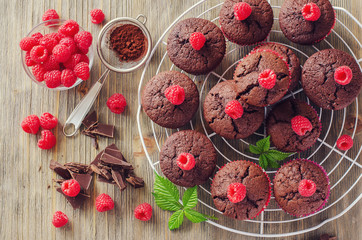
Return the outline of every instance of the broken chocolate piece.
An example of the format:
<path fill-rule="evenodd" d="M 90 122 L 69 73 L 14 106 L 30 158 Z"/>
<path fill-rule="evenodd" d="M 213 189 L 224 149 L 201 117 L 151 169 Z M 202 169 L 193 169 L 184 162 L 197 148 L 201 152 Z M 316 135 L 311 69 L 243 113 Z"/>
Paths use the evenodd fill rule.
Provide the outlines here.
<path fill-rule="evenodd" d="M 119 159 L 120 160 L 125 161 L 125 160 L 122 154 L 119 150 L 109 149 L 107 148 L 103 151 L 106 153 L 114 157 Z"/>
<path fill-rule="evenodd" d="M 112 180 L 112 176 L 109 171 L 103 168 L 101 170 L 100 168 L 101 176 L 102 176 L 108 180 Z"/>
<path fill-rule="evenodd" d="M 74 208 L 72 209 L 77 209 L 81 207 L 84 203 L 90 196 L 83 193 L 79 193 L 76 197 L 70 197 L 64 194 L 59 186 L 56 190 L 60 193 L 64 195 L 64 196 L 71 205 Z"/>
<path fill-rule="evenodd" d="M 126 185 L 121 174 L 119 172 L 112 169 L 111 171 L 113 179 L 116 183 L 120 189 L 121 191 L 125 190 L 127 186 Z"/>
<path fill-rule="evenodd" d="M 104 165 L 116 166 L 121 167 L 125 169 L 133 169 L 132 165 L 129 163 L 114 157 L 112 155 L 105 153 L 103 153 L 100 160 Z"/>
<path fill-rule="evenodd" d="M 99 146 L 98 143 L 98 139 L 96 135 L 93 139 L 92 137 L 92 143 L 94 147 L 94 148 L 98 150 Z"/>
<path fill-rule="evenodd" d="M 144 187 L 144 180 L 142 178 L 135 176 L 131 176 L 127 178 L 126 177 L 126 181 L 131 184 L 134 188 L 139 188 Z"/>
<path fill-rule="evenodd" d="M 60 176 L 65 179 L 70 179 L 72 178 L 70 173 L 66 167 L 59 163 L 53 160 L 51 160 L 49 168 L 55 172 Z"/>
<path fill-rule="evenodd" d="M 83 125 L 87 128 L 88 128 L 94 124 L 98 121 L 97 119 L 97 115 L 95 111 L 93 111 L 93 112 L 87 115 L 82 122 Z"/>
<path fill-rule="evenodd" d="M 106 147 L 106 149 L 110 149 L 119 151 L 119 150 L 115 144 L 114 143 Z"/>
<path fill-rule="evenodd" d="M 98 175 L 97 181 L 106 183 L 111 184 L 116 184 L 115 181 L 111 180 L 109 180 L 100 175 Z"/>
<path fill-rule="evenodd" d="M 114 127 L 115 126 L 106 124 L 99 123 L 94 126 L 94 127 L 92 126 L 85 130 L 83 131 L 89 133 L 106 137 L 113 138 L 114 136 Z"/>
<path fill-rule="evenodd" d="M 69 163 L 65 163 L 64 166 L 69 170 L 73 172 L 80 173 L 87 173 L 89 169 L 89 165 L 84 164 L 80 163 L 76 163 L 70 162 Z"/>
<path fill-rule="evenodd" d="M 63 182 L 67 180 L 65 179 L 53 179 L 54 182 L 60 184 L 61 186 Z"/>
<path fill-rule="evenodd" d="M 85 190 L 88 190 L 89 188 L 93 177 L 89 174 L 84 174 L 72 173 L 73 179 L 77 181 L 81 187 Z"/>

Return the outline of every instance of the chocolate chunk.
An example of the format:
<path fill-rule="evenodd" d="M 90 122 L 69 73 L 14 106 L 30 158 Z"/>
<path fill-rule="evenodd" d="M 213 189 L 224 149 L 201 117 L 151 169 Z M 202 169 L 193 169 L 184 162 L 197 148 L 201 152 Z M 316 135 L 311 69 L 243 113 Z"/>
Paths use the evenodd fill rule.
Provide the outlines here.
<path fill-rule="evenodd" d="M 77 181 L 81 187 L 85 190 L 88 190 L 89 188 L 93 177 L 89 174 L 84 174 L 72 173 L 73 179 Z"/>
<path fill-rule="evenodd" d="M 114 127 L 115 126 L 106 124 L 99 123 L 94 127 L 95 128 L 91 127 L 83 131 L 89 133 L 106 137 L 113 138 L 114 136 Z"/>
<path fill-rule="evenodd" d="M 106 148 L 106 149 L 110 149 L 119 151 L 119 150 L 115 144 L 114 143 L 112 144 L 107 147 Z"/>
<path fill-rule="evenodd" d="M 69 162 L 71 163 L 65 163 L 64 166 L 69 170 L 73 172 L 80 173 L 87 173 L 89 169 L 89 165 L 84 164 L 80 163 L 75 163 Z"/>
<path fill-rule="evenodd" d="M 104 152 L 114 157 L 119 159 L 120 160 L 125 161 L 125 160 L 122 154 L 119 150 L 109 149 L 107 148 L 103 151 L 106 151 Z"/>
<path fill-rule="evenodd" d="M 97 122 L 97 115 L 95 111 L 93 111 L 93 112 L 87 115 L 82 122 L 83 125 L 87 128 L 91 127 L 91 126 Z"/>
<path fill-rule="evenodd" d="M 121 191 L 125 190 L 127 186 L 126 185 L 121 174 L 118 171 L 114 171 L 113 169 L 111 170 L 112 176 L 113 178 L 116 183 L 120 189 Z"/>
<path fill-rule="evenodd" d="M 103 168 L 101 170 L 100 168 L 101 176 L 102 176 L 108 180 L 112 180 L 112 176 L 109 171 Z"/>
<path fill-rule="evenodd" d="M 92 137 L 92 143 L 95 149 L 98 149 L 99 147 L 98 143 L 98 139 L 96 135 L 93 139 Z"/>
<path fill-rule="evenodd" d="M 54 182 L 60 184 L 61 186 L 63 182 L 67 180 L 65 179 L 53 179 Z"/>
<path fill-rule="evenodd" d="M 64 194 L 59 186 L 56 190 L 60 193 L 64 195 L 64 196 L 74 209 L 76 209 L 80 208 L 89 197 L 90 196 L 83 193 L 79 193 L 76 197 L 70 197 Z"/>
<path fill-rule="evenodd" d="M 126 177 L 126 181 L 131 184 L 134 188 L 139 188 L 144 187 L 144 180 L 142 178 L 135 176 L 131 176 L 127 178 Z"/>
<path fill-rule="evenodd" d="M 125 169 L 133 169 L 132 165 L 129 163 L 114 157 L 113 156 L 106 153 L 103 153 L 103 154 L 100 160 L 101 160 L 102 163 L 106 165 L 115 166 L 121 167 Z"/>
<path fill-rule="evenodd" d="M 111 180 L 109 180 L 100 175 L 99 174 L 97 180 L 100 182 L 102 182 L 110 184 L 116 184 L 115 181 Z"/>
<path fill-rule="evenodd" d="M 49 168 L 55 172 L 60 176 L 65 179 L 70 179 L 72 178 L 69 171 L 68 170 L 68 169 L 59 163 L 53 160 L 51 160 Z"/>

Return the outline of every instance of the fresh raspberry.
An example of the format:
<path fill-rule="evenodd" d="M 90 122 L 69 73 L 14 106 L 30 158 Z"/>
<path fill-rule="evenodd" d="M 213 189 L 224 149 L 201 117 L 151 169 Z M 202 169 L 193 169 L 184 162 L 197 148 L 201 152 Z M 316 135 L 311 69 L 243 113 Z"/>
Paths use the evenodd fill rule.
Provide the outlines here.
<path fill-rule="evenodd" d="M 66 38 L 62 38 L 59 42 L 59 44 L 60 44 L 64 45 L 68 47 L 71 53 L 71 54 L 75 53 L 76 49 L 76 44 L 74 40 L 70 37 L 64 37 Z"/>
<path fill-rule="evenodd" d="M 102 212 L 112 210 L 114 207 L 114 202 L 110 196 L 104 193 L 102 194 L 101 194 L 96 198 L 96 202 L 95 203 L 97 211 Z"/>
<path fill-rule="evenodd" d="M 39 40 L 35 38 L 29 37 L 24 37 L 20 42 L 20 48 L 24 51 L 30 51 L 33 47 L 38 45 L 39 44 Z"/>
<path fill-rule="evenodd" d="M 48 57 L 48 50 L 43 46 L 39 45 L 34 47 L 33 47 L 30 52 L 30 56 L 32 60 L 38 63 L 40 63 L 46 61 Z"/>
<path fill-rule="evenodd" d="M 73 70 L 76 65 L 80 62 L 81 62 L 82 56 L 82 54 L 80 54 L 76 53 L 78 54 L 74 54 L 67 60 L 69 61 L 64 62 L 64 66 L 68 69 L 69 69 Z"/>
<path fill-rule="evenodd" d="M 316 184 L 311 180 L 304 179 L 300 181 L 298 187 L 298 192 L 304 197 L 309 197 L 313 195 L 316 191 Z"/>
<path fill-rule="evenodd" d="M 64 69 L 61 73 L 61 82 L 65 87 L 69 87 L 73 86 L 77 79 L 77 78 L 74 72 L 70 69 Z"/>
<path fill-rule="evenodd" d="M 67 37 L 68 37 L 68 36 L 62 33 L 56 32 L 58 33 L 53 33 L 51 34 L 55 34 L 57 39 L 59 40 L 57 41 L 59 41 L 64 38 Z"/>
<path fill-rule="evenodd" d="M 291 125 L 293 130 L 296 134 L 300 136 L 304 136 L 305 135 L 307 131 L 311 131 L 313 128 L 313 127 L 310 121 L 305 117 L 299 115 L 294 117 L 293 117 L 291 121 Z"/>
<path fill-rule="evenodd" d="M 80 190 L 80 185 L 76 180 L 72 179 L 71 179 L 63 182 L 61 186 L 62 192 L 66 195 L 72 197 L 74 197 L 78 195 L 81 189 Z"/>
<path fill-rule="evenodd" d="M 143 221 L 147 221 L 151 219 L 152 215 L 152 206 L 148 203 L 144 203 L 139 205 L 135 208 L 134 213 L 135 218 L 140 220 Z"/>
<path fill-rule="evenodd" d="M 85 54 L 81 54 L 81 57 L 80 62 L 84 62 L 88 64 L 89 64 L 89 59 L 87 55 Z"/>
<path fill-rule="evenodd" d="M 242 117 L 243 113 L 243 108 L 240 102 L 236 100 L 232 100 L 227 103 L 225 109 L 225 113 L 231 117 L 233 119 L 237 119 Z"/>
<path fill-rule="evenodd" d="M 196 32 L 192 33 L 189 39 L 189 41 L 192 47 L 196 50 L 200 50 L 204 45 L 206 41 L 206 39 L 204 35 L 200 32 Z"/>
<path fill-rule="evenodd" d="M 30 51 L 28 51 L 27 53 L 26 51 L 25 58 L 25 63 L 28 67 L 33 66 L 37 63 L 36 62 L 32 60 L 30 55 Z"/>
<path fill-rule="evenodd" d="M 166 97 L 171 103 L 175 105 L 179 105 L 183 103 L 185 99 L 185 93 L 184 88 L 178 85 L 173 85 L 167 88 L 166 88 L 164 93 Z"/>
<path fill-rule="evenodd" d="M 47 60 L 43 63 L 43 68 L 47 71 L 58 70 L 60 69 L 60 65 L 59 64 L 56 60 L 54 55 L 50 55 Z"/>
<path fill-rule="evenodd" d="M 47 113 L 43 113 L 39 119 L 40 120 L 40 124 L 43 129 L 47 129 L 48 130 L 52 129 L 57 126 L 58 121 L 56 117 L 55 118 L 52 114 L 45 112 Z"/>
<path fill-rule="evenodd" d="M 51 53 L 54 47 L 58 44 L 58 40 L 56 36 L 57 35 L 47 34 L 43 36 L 39 41 L 40 45 L 44 46 L 45 47 L 46 47 L 49 52 L 50 53 Z"/>
<path fill-rule="evenodd" d="M 337 143 L 337 147 L 341 150 L 345 151 L 351 149 L 353 145 L 353 139 L 348 135 L 342 135 L 339 139 L 338 137 Z"/>
<path fill-rule="evenodd" d="M 176 162 L 179 167 L 184 170 L 190 170 L 194 168 L 196 163 L 193 155 L 189 153 L 181 153 L 177 158 Z"/>
<path fill-rule="evenodd" d="M 350 83 L 352 79 L 353 75 L 352 70 L 347 66 L 341 66 L 336 69 L 334 74 L 334 78 L 337 83 L 341 85 L 346 85 Z"/>
<path fill-rule="evenodd" d="M 236 182 L 235 183 L 231 183 L 228 187 L 227 192 L 227 196 L 230 201 L 230 202 L 235 203 L 241 202 L 246 196 L 246 187 L 242 183 Z"/>
<path fill-rule="evenodd" d="M 90 32 L 86 31 L 81 31 L 83 32 L 80 32 L 75 35 L 74 36 L 74 40 L 78 47 L 82 49 L 86 49 L 90 47 L 92 43 L 92 34 Z"/>
<path fill-rule="evenodd" d="M 66 62 L 69 58 L 71 55 L 71 50 L 65 45 L 59 44 L 57 45 L 56 45 L 52 51 L 53 54 L 55 58 L 58 62 Z"/>
<path fill-rule="evenodd" d="M 56 228 L 62 227 L 67 224 L 68 220 L 68 219 L 67 215 L 60 211 L 56 211 L 53 216 L 52 224 L 56 227 L 58 227 Z"/>
<path fill-rule="evenodd" d="M 29 115 L 22 121 L 21 126 L 22 128 L 26 133 L 35 134 L 38 132 L 40 126 L 40 122 L 38 116 L 34 115 Z"/>
<path fill-rule="evenodd" d="M 127 104 L 126 100 L 122 94 L 116 93 L 115 92 L 107 101 L 107 105 L 111 112 L 118 114 L 120 114 L 124 111 Z"/>
<path fill-rule="evenodd" d="M 274 71 L 270 69 L 267 69 L 260 73 L 258 77 L 258 81 L 261 86 L 266 89 L 271 89 L 275 86 L 276 82 L 276 75 Z"/>
<path fill-rule="evenodd" d="M 320 18 L 321 14 L 321 12 L 319 8 L 315 3 L 311 2 L 312 3 L 305 4 L 302 9 L 302 14 L 305 20 L 310 21 L 316 21 Z"/>
<path fill-rule="evenodd" d="M 38 147 L 45 150 L 48 149 L 50 149 L 55 146 L 56 143 L 56 139 L 52 132 L 48 130 L 43 130 L 41 133 L 41 139 L 38 140 Z"/>
<path fill-rule="evenodd" d="M 58 87 L 61 83 L 61 71 L 59 70 L 52 70 L 54 71 L 49 71 L 44 74 L 44 80 L 48 88 L 54 88 Z"/>
<path fill-rule="evenodd" d="M 252 12 L 252 8 L 251 7 L 248 3 L 244 2 L 239 2 L 235 4 L 233 8 L 234 10 L 234 14 L 236 19 L 241 21 L 246 19 L 250 16 Z"/>
<path fill-rule="evenodd" d="M 94 9 L 90 11 L 91 18 L 91 22 L 95 24 L 99 24 L 102 23 L 105 17 L 105 16 L 102 10 L 100 9 Z"/>
<path fill-rule="evenodd" d="M 82 48 L 78 46 L 77 53 L 82 54 L 87 54 L 89 52 L 89 48 Z"/>
<path fill-rule="evenodd" d="M 33 34 L 32 33 L 31 37 L 36 39 L 39 40 L 44 36 L 39 32 L 37 32 Z"/>
<path fill-rule="evenodd" d="M 90 75 L 89 70 L 90 72 L 89 66 L 88 64 L 84 62 L 81 62 L 77 64 L 74 68 L 74 70 L 73 70 L 77 77 L 85 81 L 86 80 L 88 79 Z"/>
<path fill-rule="evenodd" d="M 70 36 L 74 36 L 77 32 L 78 34 L 79 29 L 79 25 L 76 21 L 72 20 L 67 20 L 59 27 L 58 32 L 65 35 Z"/>
<path fill-rule="evenodd" d="M 42 21 L 44 22 L 49 20 L 58 19 L 59 19 L 59 16 L 57 12 L 53 9 L 49 9 L 45 11 L 42 17 Z M 49 22 L 45 25 L 49 25 L 54 23 L 53 22 Z"/>
<path fill-rule="evenodd" d="M 41 64 L 37 64 L 33 66 L 32 67 L 32 72 L 37 81 L 40 82 L 44 81 L 44 76 L 46 72 L 46 71 Z"/>

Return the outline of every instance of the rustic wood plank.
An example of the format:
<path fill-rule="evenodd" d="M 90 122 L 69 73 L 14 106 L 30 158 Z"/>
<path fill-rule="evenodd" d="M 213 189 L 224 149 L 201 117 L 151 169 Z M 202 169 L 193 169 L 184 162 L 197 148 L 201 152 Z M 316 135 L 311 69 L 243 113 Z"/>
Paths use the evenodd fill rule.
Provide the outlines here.
<path fill-rule="evenodd" d="M 31 114 L 40 115 L 44 112 L 54 113 L 58 117 L 60 124 L 64 122 L 82 97 L 77 88 L 64 92 L 54 92 L 38 86 L 30 80 L 22 69 L 18 44 L 21 38 L 29 32 L 31 28 L 41 21 L 41 16 L 46 9 L 55 8 L 63 19 L 76 19 L 84 29 L 91 31 L 94 37 L 94 63 L 90 79 L 81 84 L 89 88 L 94 84 L 105 69 L 96 55 L 95 44 L 99 31 L 105 23 L 114 18 L 124 16 L 136 17 L 140 12 L 148 17 L 147 25 L 155 43 L 168 26 L 197 0 L 164 1 L 160 0 L 147 1 L 143 0 L 118 0 L 82 1 L 60 0 L 54 1 L 34 0 L 28 1 L 16 0 L 10 1 L 0 0 L 2 21 L 0 21 L 1 41 L 4 47 L 0 52 L 0 69 L 2 86 L 0 90 L 0 118 L 2 134 L 0 140 L 0 212 L 2 217 L 0 227 L 0 239 L 203 239 L 257 239 L 234 234 L 205 223 L 195 224 L 186 221 L 181 229 L 172 232 L 168 230 L 167 223 L 170 213 L 161 210 L 155 206 L 151 193 L 153 180 L 153 174 L 141 146 L 136 121 L 138 102 L 137 92 L 142 70 L 127 74 L 111 73 L 93 108 L 98 112 L 100 121 L 116 126 L 115 139 L 100 139 L 99 146 L 100 150 L 112 143 L 116 143 L 128 161 L 134 165 L 136 174 L 144 177 L 146 185 L 141 189 L 128 188 L 121 193 L 117 187 L 94 181 L 90 200 L 80 209 L 74 210 L 54 188 L 51 179 L 57 176 L 48 169 L 50 158 L 63 163 L 71 161 L 90 163 L 99 151 L 95 150 L 92 146 L 90 138 L 80 134 L 72 138 L 65 138 L 62 134 L 62 124 L 54 129 L 58 142 L 55 148 L 49 151 L 43 151 L 37 148 L 37 136 L 25 134 L 19 126 L 24 117 Z M 314 232 L 284 239 L 318 239 L 319 234 L 326 233 L 337 235 L 339 239 L 361 239 L 362 234 L 360 226 L 362 202 L 360 202 L 349 212 L 337 220 L 327 224 Z M 104 103 L 114 92 L 120 92 L 126 97 L 128 105 L 125 112 L 119 116 L 111 113 Z M 152 220 L 146 223 L 133 219 L 133 209 L 142 202 L 150 202 L 154 207 L 154 214 Z M 105 213 L 98 213 L 94 207 L 95 197 L 101 193 L 107 193 L 113 197 L 116 205 L 115 210 Z M 325 213 L 321 214 L 321 219 L 312 221 L 320 221 L 339 212 L 355 199 L 361 191 L 360 183 L 348 196 Z M 348 9 L 358 20 L 362 21 L 361 11 L 362 4 L 361 0 L 333 0 L 332 4 Z M 150 154 L 156 158 L 158 151 L 150 127 L 150 123 L 143 113 L 144 137 Z M 68 215 L 70 222 L 66 228 L 56 229 L 51 225 L 52 214 L 59 209 Z M 299 229 L 312 223 L 307 220 L 290 225 L 268 226 L 264 225 L 264 229 L 276 233 L 289 230 L 285 228 Z M 353 168 L 347 178 L 338 185 L 334 191 L 343 192 L 351 185 L 360 174 L 360 169 Z M 94 8 L 102 8 L 106 16 L 106 21 L 100 25 L 95 25 L 90 22 L 89 11 Z M 259 231 L 259 225 L 242 223 L 220 218 L 220 222 L 240 229 L 248 225 L 250 232 Z M 222 1 L 209 0 L 184 17 L 195 16 Z M 145 78 L 149 79 L 155 74 L 158 64 L 163 57 L 160 51 L 155 55 Z M 348 25 L 361 42 L 362 31 L 342 13 L 341 20 Z M 333 182 L 348 169 L 348 162 L 344 161 L 330 177 Z M 339 120 L 332 128 L 331 137 L 327 138 L 328 143 L 333 144 L 333 136 L 337 136 L 341 128 Z M 360 59 L 362 52 L 351 37 L 347 37 L 347 42 Z M 339 154 L 332 154 L 327 165 L 330 171 L 339 159 Z M 341 49 L 346 50 L 334 34 L 329 39 Z M 209 19 L 218 15 L 218 8 L 203 16 Z M 349 34 L 337 24 L 336 29 L 343 37 Z M 207 208 L 199 205 L 198 209 L 207 214 L 214 214 Z M 228 66 L 229 62 L 225 62 L 215 71 L 219 73 Z M 272 5 L 280 4 L 283 0 L 271 0 Z M 362 111 L 362 99 L 359 95 L 359 112 Z M 362 136 L 358 135 L 356 144 L 362 144 Z M 197 128 L 202 131 L 199 120 L 196 120 Z M 354 107 L 350 107 L 346 110 L 351 113 L 355 111 Z M 170 66 L 167 58 L 163 70 Z M 323 157 L 327 152 L 322 152 L 315 157 Z M 349 155 L 353 157 L 356 153 L 355 148 Z M 199 87 L 202 80 L 202 76 L 197 79 Z M 208 82 L 207 90 L 215 83 Z M 165 139 L 165 135 L 158 139 L 162 143 Z M 289 218 L 284 215 L 274 220 Z M 233 157 L 238 157 L 232 153 L 226 153 Z M 202 191 L 200 196 L 205 197 Z M 340 116 L 341 112 L 334 114 Z M 246 53 L 241 51 L 236 54 Z"/>

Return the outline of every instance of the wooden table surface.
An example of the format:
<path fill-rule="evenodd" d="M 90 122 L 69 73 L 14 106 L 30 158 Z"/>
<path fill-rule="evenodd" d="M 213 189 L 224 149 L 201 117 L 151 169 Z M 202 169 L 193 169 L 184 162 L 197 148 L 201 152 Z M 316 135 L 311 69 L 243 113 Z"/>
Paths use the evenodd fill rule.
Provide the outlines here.
<path fill-rule="evenodd" d="M 60 129 L 82 96 L 78 87 L 69 91 L 57 92 L 43 88 L 32 82 L 21 67 L 19 41 L 39 22 L 44 11 L 50 8 L 55 8 L 63 19 L 73 19 L 79 22 L 82 27 L 92 33 L 95 40 L 103 25 L 113 18 L 125 16 L 135 17 L 141 12 L 149 18 L 146 24 L 155 43 L 168 26 L 198 0 L 179 0 L 175 1 L 157 0 L 101 0 L 97 1 L 67 0 L 46 1 L 42 0 L 0 0 L 0 28 L 1 32 L 0 41 L 4 47 L 0 52 L 1 87 L 0 92 L 1 113 L 0 178 L 0 239 L 196 239 L 257 239 L 232 233 L 218 228 L 206 223 L 192 224 L 186 220 L 180 230 L 168 231 L 167 222 L 170 213 L 160 210 L 155 204 L 151 194 L 154 176 L 145 156 L 140 140 L 136 121 L 138 102 L 137 92 L 142 70 L 127 74 L 111 73 L 94 106 L 99 116 L 101 122 L 116 125 L 116 139 L 100 139 L 100 150 L 115 142 L 128 160 L 134 164 L 136 173 L 145 179 L 146 187 L 141 189 L 127 188 L 122 194 L 117 187 L 94 181 L 90 200 L 80 209 L 74 210 L 54 188 L 52 180 L 56 175 L 48 168 L 51 158 L 61 163 L 74 162 L 90 163 L 98 152 L 93 148 L 90 138 L 80 134 L 70 138 L 65 138 Z M 313 232 L 284 239 L 318 239 L 322 233 L 328 233 L 342 239 L 362 239 L 360 224 L 362 217 L 361 211 L 362 203 L 360 202 L 346 214 Z M 22 131 L 20 125 L 23 118 L 31 114 L 40 115 L 44 112 L 49 112 L 57 116 L 60 123 L 54 131 L 57 138 L 57 146 L 48 151 L 40 150 L 37 146 L 37 136 L 27 134 Z M 343 199 L 316 220 L 320 222 L 347 207 L 361 192 L 361 181 L 355 188 Z M 115 92 L 122 93 L 127 100 L 128 105 L 124 114 L 116 115 L 110 112 L 104 103 Z M 96 212 L 94 205 L 95 197 L 101 193 L 107 193 L 116 201 L 115 209 L 105 213 Z M 154 208 L 152 221 L 146 222 L 137 221 L 133 216 L 133 210 L 139 203 L 150 202 Z M 332 0 L 334 5 L 346 8 L 362 23 L 362 0 Z M 70 222 L 65 228 L 57 229 L 51 225 L 52 214 L 58 210 L 63 211 L 68 215 Z M 91 87 L 105 69 L 95 54 L 91 77 L 82 86 Z M 360 168 L 354 168 L 334 191 L 345 192 L 361 173 Z M 102 8 L 107 18 L 102 25 L 91 24 L 89 11 L 94 8 Z M 141 114 L 144 136 L 149 148 L 155 148 L 149 122 L 145 115 Z M 145 76 L 145 82 L 154 74 L 162 56 L 157 51 Z M 338 13 L 343 22 L 348 25 L 361 42 L 362 31 L 344 14 Z M 342 31 L 359 60 L 362 56 L 362 52 L 337 22 L 336 31 Z M 186 17 L 194 16 L 222 1 L 210 0 L 191 12 Z M 295 221 L 291 229 L 301 229 L 313 220 Z M 360 134 L 355 142 L 357 146 L 348 155 L 354 157 L 362 142 Z M 271 232 L 280 233 L 291 230 L 284 229 L 284 225 L 278 225 Z M 336 125 L 331 127 L 331 135 L 339 134 L 341 127 Z M 328 160 L 332 168 L 338 156 L 333 154 Z M 258 231 L 259 225 L 255 224 L 248 229 L 252 232 Z M 213 213 L 198 205 L 198 211 Z M 346 112 L 354 114 L 355 108 L 349 107 Z M 221 217 L 221 223 L 233 224 Z M 280 0 L 271 0 L 272 4 L 280 4 Z M 223 65 L 215 71 L 222 73 Z M 244 223 L 236 223 L 241 229 Z M 215 8 L 215 17 L 220 8 Z M 336 47 L 342 46 L 335 40 Z M 318 153 L 317 158 L 325 155 Z M 359 95 L 359 107 L 362 102 Z M 328 141 L 333 145 L 333 139 Z"/>

